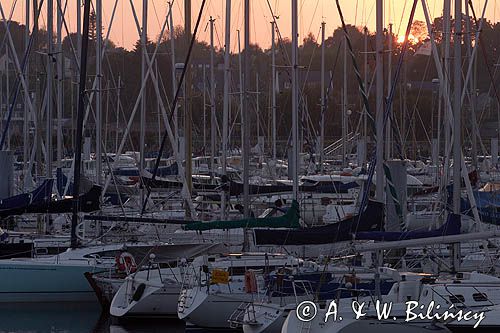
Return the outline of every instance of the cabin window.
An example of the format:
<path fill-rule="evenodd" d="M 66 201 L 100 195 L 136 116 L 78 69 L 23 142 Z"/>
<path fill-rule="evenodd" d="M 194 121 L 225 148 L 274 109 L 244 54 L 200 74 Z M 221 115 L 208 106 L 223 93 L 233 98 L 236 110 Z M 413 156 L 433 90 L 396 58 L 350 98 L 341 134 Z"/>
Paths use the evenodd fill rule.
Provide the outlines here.
<path fill-rule="evenodd" d="M 465 300 L 464 296 L 462 295 L 450 295 L 449 298 L 450 302 L 454 304 L 459 303 L 463 303 Z"/>
<path fill-rule="evenodd" d="M 474 301 L 479 302 L 484 302 L 488 301 L 488 298 L 486 294 L 484 293 L 475 293 L 471 296 L 473 296 Z"/>

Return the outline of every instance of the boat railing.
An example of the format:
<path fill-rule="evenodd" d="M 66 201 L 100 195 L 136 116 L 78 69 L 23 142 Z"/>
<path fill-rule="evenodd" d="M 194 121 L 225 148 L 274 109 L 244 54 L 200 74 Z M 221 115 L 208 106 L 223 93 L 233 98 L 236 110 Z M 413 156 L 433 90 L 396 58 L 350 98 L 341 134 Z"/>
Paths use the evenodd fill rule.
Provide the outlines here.
<path fill-rule="evenodd" d="M 297 305 L 304 299 L 302 298 L 312 299 L 313 297 L 313 287 L 311 281 L 307 280 L 294 280 L 292 283 L 293 293 L 294 291 L 295 304 Z M 280 301 L 280 305 L 282 306 L 287 305 L 282 301 L 284 301 L 283 296 Z"/>
<path fill-rule="evenodd" d="M 371 301 L 372 304 L 376 304 L 376 298 L 372 290 L 366 289 L 349 288 L 341 287 L 343 288 L 338 288 L 333 291 L 336 296 L 335 299 L 338 305 L 342 296 L 342 292 L 346 292 L 351 293 L 351 296 L 356 299 L 355 300 L 359 302 L 361 296 L 362 297 L 369 297 Z M 370 304 L 367 305 L 370 306 Z"/>

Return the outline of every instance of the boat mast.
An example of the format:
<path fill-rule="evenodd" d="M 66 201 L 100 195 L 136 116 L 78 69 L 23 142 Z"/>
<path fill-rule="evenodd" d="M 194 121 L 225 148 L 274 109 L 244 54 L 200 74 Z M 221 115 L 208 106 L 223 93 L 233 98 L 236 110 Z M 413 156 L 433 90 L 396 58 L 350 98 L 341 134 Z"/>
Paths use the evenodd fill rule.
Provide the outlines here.
<path fill-rule="evenodd" d="M 242 115 L 243 143 L 242 147 L 243 173 L 243 195 L 244 217 L 246 218 L 250 217 L 249 184 L 249 166 L 250 144 L 249 107 L 247 90 L 250 82 L 250 6 L 250 0 L 245 0 L 244 5 L 244 52 L 243 56 L 244 66 L 244 80 L 242 88 L 242 94 L 244 94 L 245 103 L 243 103 Z"/>
<path fill-rule="evenodd" d="M 244 98 L 243 83 L 243 62 L 242 58 L 241 41 L 240 30 L 237 30 L 238 52 L 238 65 L 239 85 L 240 89 L 239 90 L 240 115 L 240 127 L 241 145 L 241 149 L 243 149 L 244 140 L 243 135 L 243 119 L 242 121 L 243 115 L 243 107 L 244 101 L 243 103 Z"/>
<path fill-rule="evenodd" d="M 383 169 L 384 157 L 384 133 L 383 114 L 384 110 L 383 95 L 383 34 L 383 29 L 384 13 L 383 0 L 377 0 L 376 3 L 376 78 L 376 185 L 376 200 L 380 202 L 384 202 L 384 173 Z"/>
<path fill-rule="evenodd" d="M 392 82 L 392 51 L 393 35 L 392 30 L 393 24 L 390 22 L 388 32 L 388 54 L 387 52 L 388 57 L 387 70 L 388 71 L 387 76 L 387 96 L 389 96 L 391 90 Z M 391 158 L 391 152 L 392 130 L 391 124 L 392 114 L 392 105 L 389 111 L 391 115 L 387 118 L 386 127 L 386 136 L 385 157 L 387 161 Z"/>
<path fill-rule="evenodd" d="M 189 69 L 189 66 L 186 62 L 185 74 L 184 92 L 185 102 L 184 132 L 185 142 L 185 178 L 187 190 L 187 193 L 192 193 L 192 111 L 190 103 L 191 87 L 191 73 Z M 185 0 L 184 4 L 185 20 L 185 44 L 187 49 L 190 44 L 192 36 L 191 23 L 191 0 Z M 185 212 L 186 219 L 190 219 L 191 215 L 190 206 L 186 199 Z"/>
<path fill-rule="evenodd" d="M 29 66 L 29 57 L 27 57 L 26 62 L 24 75 L 26 86 L 26 90 L 24 95 L 23 134 L 23 153 L 24 171 L 23 188 L 26 193 L 27 189 L 27 185 L 31 182 L 28 182 L 28 177 L 32 178 L 31 177 L 31 171 L 28 167 L 30 158 L 29 154 L 30 154 L 29 148 L 32 146 L 29 143 L 29 133 L 28 135 L 30 114 L 29 111 L 29 101 L 30 97 L 29 92 L 29 84 L 28 73 L 30 73 Z M 26 54 L 28 52 L 30 36 L 30 4 L 31 0 L 26 0 L 25 7 L 25 27 L 24 50 Z"/>
<path fill-rule="evenodd" d="M 343 77 L 342 100 L 342 114 L 341 118 L 342 126 L 341 124 L 342 136 L 342 166 L 346 168 L 348 163 L 347 154 L 347 118 L 348 96 L 347 73 L 347 36 L 344 36 L 343 55 Z"/>
<path fill-rule="evenodd" d="M 228 138 L 229 116 L 229 91 L 230 85 L 229 81 L 230 75 L 230 41 L 231 19 L 231 0 L 226 0 L 225 36 L 224 70 L 223 114 L 222 143 L 222 175 L 226 176 L 227 168 L 227 154 Z M 221 202 L 222 220 L 225 220 L 226 214 L 226 196 L 223 190 L 221 198 Z"/>
<path fill-rule="evenodd" d="M 298 125 L 298 49 L 298 15 L 297 0 L 292 0 L 292 6 L 291 10 L 292 14 L 292 50 L 291 54 L 292 68 L 292 165 L 293 195 L 293 199 L 298 201 L 299 197 L 298 177 L 299 159 L 299 145 L 298 138 L 299 140 Z"/>
<path fill-rule="evenodd" d="M 384 136 L 384 121 L 383 86 L 383 23 L 384 19 L 383 15 L 384 5 L 383 0 L 377 0 L 376 3 L 376 200 L 380 202 L 384 202 L 384 175 L 383 171 L 384 155 L 384 144 L 383 140 Z M 377 269 L 375 275 L 375 292 L 378 299 L 381 299 L 380 280 L 380 276 L 378 268 L 382 265 L 383 256 L 381 251 L 376 251 L 376 263 L 375 265 Z M 369 187 L 371 184 L 367 184 Z"/>
<path fill-rule="evenodd" d="M 444 84 L 449 85 L 451 81 L 450 78 L 450 72 L 449 68 L 450 58 L 451 30 L 451 22 L 450 18 L 451 10 L 451 0 L 444 0 L 443 13 L 443 24 L 444 46 L 444 57 L 443 61 L 444 73 Z M 444 120 L 443 124 L 444 128 L 444 139 L 445 143 L 444 152 L 443 178 L 442 183 L 445 187 L 448 183 L 449 177 L 450 157 L 449 159 L 450 145 L 450 121 L 448 112 L 444 112 Z M 449 107 L 450 99 L 444 98 L 443 106 L 445 111 Z M 447 194 L 444 190 L 444 200 L 446 203 Z"/>
<path fill-rule="evenodd" d="M 57 59 L 57 167 L 59 174 L 61 171 L 61 163 L 63 155 L 62 129 L 63 125 L 62 123 L 63 111 L 63 84 L 64 76 L 63 69 L 64 61 L 62 45 L 62 28 L 63 8 L 61 5 L 61 0 L 57 0 L 57 44 L 58 48 Z M 60 192 L 59 195 L 63 195 Z M 27 142 L 24 144 L 27 145 Z M 59 186 L 56 187 L 59 189 Z"/>
<path fill-rule="evenodd" d="M 324 168 L 323 163 L 324 165 L 324 145 L 325 125 L 324 127 L 325 121 L 325 105 L 326 107 L 325 98 L 325 27 L 326 23 L 323 21 L 321 24 L 321 105 L 320 136 L 320 173 L 323 174 Z"/>
<path fill-rule="evenodd" d="M 369 72 L 368 55 L 368 29 L 365 25 L 364 29 L 364 83 L 365 89 L 368 89 L 368 76 Z M 365 167 L 366 157 L 366 146 L 368 142 L 368 134 L 367 119 L 368 117 L 367 112 L 368 112 L 365 106 L 363 106 L 363 131 L 365 148 L 364 155 L 362 159 L 363 163 L 363 167 Z"/>
<path fill-rule="evenodd" d="M 453 213 L 460 216 L 461 208 L 461 202 L 460 198 L 461 186 L 461 104 L 461 82 L 462 78 L 461 63 L 462 20 L 462 14 L 461 10 L 462 6 L 461 0 L 455 0 L 455 11 L 454 34 L 453 44 L 454 46 L 454 83 L 453 106 L 454 110 L 453 125 Z M 454 243 L 452 249 L 452 268 L 453 272 L 458 271 L 460 266 L 460 243 Z"/>
<path fill-rule="evenodd" d="M 174 98 L 176 93 L 177 87 L 176 75 L 175 70 L 175 36 L 174 32 L 173 13 L 173 2 L 169 2 L 169 8 L 170 16 L 169 14 L 170 37 L 171 61 L 171 65 L 172 87 L 172 98 Z M 178 149 L 179 142 L 178 125 L 178 107 L 176 106 L 174 113 L 174 135 L 177 148 Z"/>
<path fill-rule="evenodd" d="M 96 79 L 96 90 L 95 94 L 96 100 L 96 180 L 97 184 L 102 184 L 102 118 L 103 120 L 102 113 L 102 41 L 102 0 L 96 0 Z M 141 147 L 143 146 L 141 142 Z"/>
<path fill-rule="evenodd" d="M 77 39 L 77 44 L 76 48 L 77 56 L 76 54 L 77 59 L 77 63 L 80 64 L 81 60 L 80 55 L 81 57 L 82 37 L 82 14 L 81 10 L 82 6 L 81 7 L 82 0 L 76 0 L 76 9 L 77 19 L 76 17 L 77 25 L 76 29 Z M 78 106 L 79 92 L 80 72 L 78 69 L 76 72 L 76 94 L 75 100 L 77 108 Z M 75 143 L 76 135 L 75 129 L 76 131 L 75 125 L 72 120 L 72 132 L 71 134 L 72 138 L 71 143 L 74 147 Z"/>
<path fill-rule="evenodd" d="M 206 95 L 207 88 L 206 71 L 207 64 L 203 64 L 202 66 L 203 70 L 202 69 L 203 81 L 203 105 L 202 110 L 203 108 L 203 147 L 206 147 L 207 140 L 206 139 Z"/>
<path fill-rule="evenodd" d="M 209 22 L 210 22 L 210 46 L 211 44 L 210 53 L 210 86 L 211 118 L 210 122 L 211 126 L 211 152 L 210 161 L 211 177 L 213 181 L 215 170 L 216 139 L 216 103 L 215 88 L 216 84 L 215 77 L 215 69 L 214 71 L 215 62 L 214 31 L 214 20 L 211 15 Z"/>
<path fill-rule="evenodd" d="M 46 98 L 46 147 L 46 178 L 52 178 L 52 158 L 53 160 L 52 151 L 53 151 L 52 144 L 52 134 L 53 124 L 52 120 L 53 114 L 53 79 L 54 75 L 53 70 L 53 59 L 54 55 L 53 40 L 53 0 L 47 0 L 47 71 Z"/>
<path fill-rule="evenodd" d="M 79 76 L 80 80 L 79 85 L 79 100 L 77 114 L 77 124 L 76 129 L 74 166 L 73 183 L 73 205 L 71 231 L 71 248 L 75 248 L 78 246 L 78 242 L 76 234 L 76 230 L 78 222 L 79 202 L 80 179 L 82 144 L 83 125 L 85 106 L 85 85 L 87 69 L 87 54 L 89 30 L 89 20 L 91 0 L 85 0 L 84 5 L 83 28 L 83 32 L 80 56 L 80 71 Z"/>
<path fill-rule="evenodd" d="M 142 178 L 144 174 L 145 162 L 145 141 L 146 119 L 146 93 L 143 89 L 141 99 L 140 122 L 140 160 L 139 175 L 140 179 L 141 189 L 140 193 L 141 203 L 144 203 L 144 187 L 143 183 Z M 147 36 L 148 4 L 148 0 L 143 0 L 142 17 L 142 30 L 140 38 L 141 38 L 141 83 L 143 86 L 146 79 L 147 71 L 146 63 L 147 47 Z"/>
<path fill-rule="evenodd" d="M 276 146 L 276 135 L 277 137 L 276 123 L 276 73 L 275 38 L 275 22 L 273 17 L 273 21 L 271 21 L 271 31 L 272 41 L 271 45 L 272 59 L 272 149 L 273 161 L 276 162 L 277 155 Z"/>

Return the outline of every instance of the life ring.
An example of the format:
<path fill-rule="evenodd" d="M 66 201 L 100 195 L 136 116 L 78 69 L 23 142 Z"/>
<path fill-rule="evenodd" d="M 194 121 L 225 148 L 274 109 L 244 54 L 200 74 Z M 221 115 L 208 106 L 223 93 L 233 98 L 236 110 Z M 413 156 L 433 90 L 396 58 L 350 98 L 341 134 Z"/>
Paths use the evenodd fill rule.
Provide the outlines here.
<path fill-rule="evenodd" d="M 128 252 L 123 252 L 116 256 L 116 266 L 118 271 L 127 273 L 128 274 L 132 273 L 136 271 L 137 271 L 137 265 L 134 257 Z"/>

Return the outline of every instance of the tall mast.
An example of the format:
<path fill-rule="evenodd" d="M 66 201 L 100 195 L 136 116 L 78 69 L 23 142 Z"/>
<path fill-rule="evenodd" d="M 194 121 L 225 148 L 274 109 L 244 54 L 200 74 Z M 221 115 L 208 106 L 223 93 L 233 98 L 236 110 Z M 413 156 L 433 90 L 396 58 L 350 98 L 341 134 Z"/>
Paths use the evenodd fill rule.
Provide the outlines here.
<path fill-rule="evenodd" d="M 453 213 L 459 215 L 461 211 L 461 202 L 460 198 L 461 182 L 461 99 L 462 79 L 461 62 L 462 20 L 462 14 L 461 10 L 462 6 L 461 0 L 456 0 L 455 5 L 454 40 L 453 38 L 454 52 L 454 83 L 453 106 L 454 113 L 453 118 Z M 453 246 L 453 258 L 452 267 L 453 271 L 458 271 L 460 264 L 460 244 L 456 242 Z"/>
<path fill-rule="evenodd" d="M 185 109 L 184 126 L 185 148 L 185 168 L 186 184 L 188 193 L 192 193 L 192 111 L 190 103 L 191 87 L 191 73 L 188 64 L 184 64 L 185 68 Z M 191 0 L 185 0 L 184 4 L 185 22 L 185 40 L 186 50 L 188 49 L 192 37 L 191 22 Z M 191 213 L 188 202 L 186 203 L 185 212 L 187 220 L 191 217 Z"/>
<path fill-rule="evenodd" d="M 140 160 L 139 173 L 141 188 L 140 194 L 141 202 L 142 204 L 144 201 L 144 192 L 145 192 L 143 183 L 142 178 L 144 174 L 145 164 L 145 142 L 146 120 L 146 103 L 147 103 L 145 90 L 143 90 L 141 98 L 140 127 Z M 141 47 L 142 51 L 141 56 L 141 83 L 143 84 L 146 79 L 147 71 L 146 67 L 147 45 L 147 36 L 148 14 L 148 0 L 143 0 L 142 15 L 142 29 L 140 39 L 141 37 Z"/>
<path fill-rule="evenodd" d="M 324 169 L 324 149 L 325 113 L 325 109 L 326 105 L 325 100 L 325 24 L 324 20 L 321 24 L 321 105 L 320 135 L 320 172 L 323 173 Z"/>
<path fill-rule="evenodd" d="M 444 84 L 449 85 L 451 81 L 450 78 L 450 55 L 451 33 L 451 21 L 450 17 L 451 11 L 451 0 L 444 0 L 443 13 L 443 23 L 444 45 L 444 57 L 443 61 L 444 71 Z M 449 167 L 450 167 L 448 154 L 450 146 L 451 132 L 450 125 L 450 121 L 448 112 L 444 112 L 443 115 L 444 120 L 443 124 L 444 128 L 444 138 L 445 144 L 444 153 L 443 180 L 443 184 L 448 184 L 449 176 Z M 449 106 L 449 99 L 444 97 L 443 110 L 447 110 Z"/>
<path fill-rule="evenodd" d="M 348 57 L 347 48 L 347 36 L 345 36 L 344 39 L 343 52 L 344 50 L 343 63 L 343 78 L 342 101 L 342 114 L 341 118 L 342 126 L 342 155 L 343 167 L 347 167 L 348 162 L 347 157 L 347 118 L 348 96 L 347 73 L 347 55 Z"/>
<path fill-rule="evenodd" d="M 95 94 L 96 100 L 96 177 L 97 184 L 102 184 L 102 135 L 102 60 L 102 0 L 96 0 L 96 90 Z"/>
<path fill-rule="evenodd" d="M 228 132 L 229 122 L 229 95 L 230 61 L 230 41 L 231 19 L 231 0 L 226 0 L 225 34 L 225 42 L 224 65 L 224 78 L 223 113 L 222 142 L 222 174 L 226 176 L 227 160 Z M 221 197 L 221 202 L 222 220 L 225 220 L 226 204 L 226 197 L 224 192 Z"/>
<path fill-rule="evenodd" d="M 169 1 L 169 10 L 170 14 L 169 15 L 170 37 L 171 61 L 171 65 L 172 87 L 172 100 L 176 94 L 177 86 L 176 76 L 175 69 L 175 37 L 174 33 L 173 12 L 173 3 Z M 176 106 L 174 113 L 174 135 L 176 144 L 178 145 L 179 140 L 178 131 L 178 107 Z"/>
<path fill-rule="evenodd" d="M 53 125 L 52 121 L 53 113 L 53 79 L 54 75 L 53 70 L 53 59 L 55 55 L 53 47 L 53 0 L 47 0 L 47 5 L 47 68 L 46 100 L 46 146 L 46 152 L 47 156 L 46 163 L 46 178 L 52 178 L 52 162 L 53 158 L 52 153 L 53 150 L 52 145 L 52 133 Z"/>
<path fill-rule="evenodd" d="M 276 54 L 275 45 L 275 22 L 273 17 L 273 21 L 271 21 L 271 30 L 272 42 L 271 46 L 272 56 L 272 150 L 273 160 L 276 161 L 277 152 L 276 151 L 277 130 L 276 127 L 276 59 L 275 52 Z"/>
<path fill-rule="evenodd" d="M 247 219 L 250 216 L 249 184 L 249 166 L 250 144 L 249 104 L 248 95 L 248 89 L 250 85 L 250 17 L 250 0 L 245 0 L 244 5 L 244 24 L 245 28 L 244 33 L 244 78 L 243 91 L 245 98 L 245 102 L 243 105 L 242 113 L 243 143 L 243 149 L 242 153 L 243 161 L 243 197 L 244 215 Z"/>
<path fill-rule="evenodd" d="M 81 62 L 81 58 L 82 36 L 82 14 L 81 10 L 82 6 L 81 7 L 82 0 L 75 0 L 76 4 L 76 8 L 77 18 L 76 17 L 77 25 L 77 56 L 76 54 L 78 64 L 82 63 Z M 76 83 L 77 81 L 76 88 L 76 105 L 78 105 L 79 92 L 80 86 L 79 88 L 80 76 L 80 71 L 76 71 Z M 72 140 L 71 142 L 74 147 L 75 144 L 75 136 L 76 134 L 74 130 L 77 127 L 73 126 L 72 136 Z"/>
<path fill-rule="evenodd" d="M 211 122 L 210 120 L 211 128 L 211 150 L 210 165 L 212 178 L 215 172 L 215 165 L 216 143 L 216 112 L 215 87 L 216 83 L 215 78 L 215 72 L 214 68 L 215 64 L 214 57 L 215 59 L 214 36 L 214 19 L 210 16 L 210 43 L 211 47 L 210 52 L 210 78 L 211 76 L 210 85 L 210 91 L 211 113 Z"/>
<path fill-rule="evenodd" d="M 388 57 L 387 70 L 388 71 L 387 76 L 387 96 L 389 96 L 392 84 L 392 44 L 393 40 L 392 27 L 392 23 L 390 23 L 388 33 L 388 54 L 387 52 Z M 392 135 L 391 122 L 391 117 L 389 116 L 387 120 L 386 127 L 386 135 L 385 158 L 388 160 L 391 156 L 391 140 Z M 388 111 L 392 113 L 392 109 Z"/>
<path fill-rule="evenodd" d="M 470 34 L 465 34 L 464 36 L 467 47 L 467 57 L 473 62 L 471 66 L 474 68 L 472 76 L 469 80 L 470 102 L 470 114 L 471 120 L 470 122 L 471 126 L 472 138 L 471 143 L 472 147 L 471 151 L 472 163 L 473 167 L 477 169 L 478 165 L 477 150 L 477 141 L 478 131 L 476 113 L 476 106 L 477 98 L 476 93 L 477 71 L 477 62 L 475 57 L 473 57 L 472 50 L 472 39 Z M 467 31 L 471 31 L 471 25 L 469 11 L 469 7 L 467 4 L 465 7 L 465 27 Z"/>
<path fill-rule="evenodd" d="M 243 74 L 243 65 L 241 45 L 240 30 L 237 31 L 238 49 L 238 59 L 239 63 L 238 64 L 239 84 L 240 88 L 239 91 L 240 113 L 240 117 L 241 145 L 241 149 L 243 149 L 244 142 L 243 133 L 243 113 L 244 105 Z"/>
<path fill-rule="evenodd" d="M 297 0 L 292 0 L 292 7 L 291 11 L 292 15 L 292 50 L 291 54 L 292 68 L 292 167 L 293 172 L 292 176 L 293 184 L 293 199 L 298 201 L 299 197 L 298 190 L 298 179 L 299 157 L 299 145 L 298 138 L 299 140 L 298 125 L 298 53 L 298 15 Z"/>
<path fill-rule="evenodd" d="M 63 66 L 64 62 L 62 46 L 62 21 L 63 9 L 61 4 L 61 0 L 57 0 L 57 7 L 56 11 L 57 15 L 57 44 L 58 48 L 57 59 L 57 167 L 60 168 L 60 164 L 63 156 L 62 137 L 62 124 L 63 102 L 63 81 L 64 77 L 63 70 Z"/>
<path fill-rule="evenodd" d="M 79 202 L 80 179 L 81 161 L 82 145 L 83 123 L 85 107 L 85 85 L 87 69 L 87 53 L 89 29 L 89 21 L 91 0 L 85 0 L 84 6 L 83 27 L 83 33 L 80 56 L 80 72 L 79 93 L 76 132 L 74 165 L 73 184 L 73 206 L 72 213 L 71 236 L 71 248 L 76 248 L 78 245 L 78 240 L 76 234 L 76 230 L 78 222 Z"/>
<path fill-rule="evenodd" d="M 203 108 L 202 106 L 203 114 L 203 147 L 206 147 L 207 142 L 206 138 L 207 134 L 206 127 L 206 94 L 207 88 L 206 71 L 207 65 L 203 63 L 202 67 L 203 83 Z"/>
<path fill-rule="evenodd" d="M 260 115 L 259 96 L 260 92 L 259 91 L 259 75 L 257 71 L 256 73 L 256 92 L 255 90 L 256 98 L 256 123 L 257 135 L 259 150 L 260 150 L 259 154 L 262 155 L 262 151 L 263 147 L 260 146 L 260 134 L 261 136 L 260 129 Z"/>
<path fill-rule="evenodd" d="M 27 191 L 28 177 L 31 177 L 31 170 L 27 167 L 29 163 L 29 146 L 30 148 L 29 139 L 29 135 L 28 131 L 30 122 L 28 100 L 30 99 L 29 92 L 29 79 L 28 73 L 30 73 L 29 66 L 29 56 L 26 59 L 25 71 L 24 76 L 25 74 L 26 91 L 24 97 L 24 110 L 23 119 L 25 120 L 23 123 L 23 143 L 24 141 L 23 150 L 24 174 L 23 187 L 24 191 Z M 26 0 L 25 7 L 25 20 L 26 24 L 25 27 L 24 50 L 26 54 L 29 46 L 30 34 L 30 4 L 31 0 Z"/>
<path fill-rule="evenodd" d="M 368 59 L 368 29 L 365 25 L 364 29 L 364 83 L 365 89 L 368 89 L 368 76 L 369 72 Z M 368 140 L 367 116 L 367 111 L 365 106 L 363 106 L 363 128 L 364 142 L 367 146 Z M 365 156 L 361 159 L 364 163 L 366 161 Z M 366 152 L 366 146 L 365 147 L 365 154 Z"/>
<path fill-rule="evenodd" d="M 376 3 L 376 77 L 376 185 L 376 200 L 382 202 L 384 199 L 384 172 L 383 174 L 384 145 L 383 138 L 384 140 L 383 111 L 384 113 L 383 96 L 383 55 L 383 0 L 377 0 Z"/>

